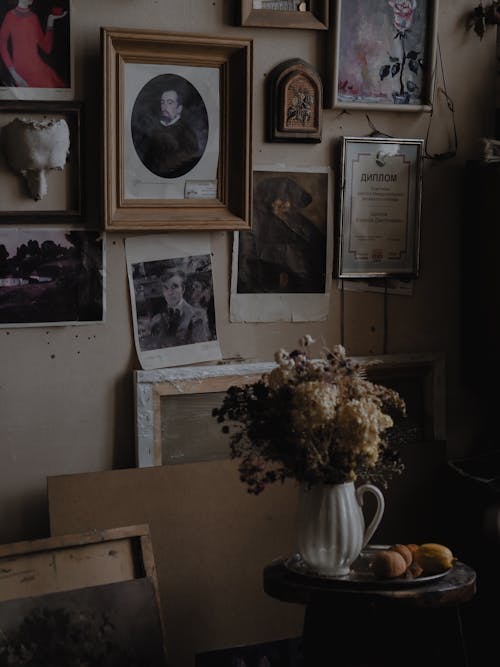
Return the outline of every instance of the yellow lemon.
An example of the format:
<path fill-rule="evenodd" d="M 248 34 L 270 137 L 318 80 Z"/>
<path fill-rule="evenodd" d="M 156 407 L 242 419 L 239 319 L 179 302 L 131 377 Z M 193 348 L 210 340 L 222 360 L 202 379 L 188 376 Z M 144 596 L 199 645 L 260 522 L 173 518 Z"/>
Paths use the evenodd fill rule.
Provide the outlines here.
<path fill-rule="evenodd" d="M 443 545 L 435 543 L 426 543 L 419 546 L 414 553 L 414 559 L 422 569 L 424 575 L 437 574 L 449 570 L 453 565 L 455 559 L 451 550 L 447 547 Z"/>

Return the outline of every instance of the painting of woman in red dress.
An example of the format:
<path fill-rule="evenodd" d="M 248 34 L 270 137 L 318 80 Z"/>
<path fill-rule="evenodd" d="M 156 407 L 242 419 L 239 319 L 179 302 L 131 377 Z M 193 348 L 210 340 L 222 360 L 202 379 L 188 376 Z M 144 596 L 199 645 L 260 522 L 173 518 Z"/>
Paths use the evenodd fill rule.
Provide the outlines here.
<path fill-rule="evenodd" d="M 4 67 L 2 73 L 2 86 L 45 88 L 67 88 L 69 84 L 69 72 L 61 72 L 61 63 L 56 50 L 56 38 L 59 34 L 56 24 L 69 13 L 57 1 L 49 3 L 38 0 L 15 0 L 15 6 L 5 13 L 0 28 L 0 54 Z M 69 60 L 69 52 L 63 59 Z M 36 11 L 34 4 L 40 4 Z"/>

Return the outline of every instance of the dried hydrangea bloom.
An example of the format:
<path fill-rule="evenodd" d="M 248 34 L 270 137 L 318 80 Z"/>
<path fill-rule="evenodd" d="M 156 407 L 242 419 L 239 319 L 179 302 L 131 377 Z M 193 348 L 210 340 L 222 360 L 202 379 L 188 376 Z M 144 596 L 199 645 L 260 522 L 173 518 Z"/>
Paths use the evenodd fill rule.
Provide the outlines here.
<path fill-rule="evenodd" d="M 366 460 L 368 465 L 373 465 L 377 462 L 379 453 L 379 445 L 381 441 L 381 433 L 393 425 L 392 418 L 381 411 L 380 407 L 373 400 L 366 399 L 354 400 L 339 406 L 337 418 L 337 446 L 339 451 L 350 452 L 353 456 L 362 455 Z"/>
<path fill-rule="evenodd" d="M 305 432 L 306 436 L 312 430 L 323 428 L 333 421 L 335 417 L 337 400 L 337 387 L 329 383 L 318 381 L 311 381 L 295 386 L 292 401 L 291 418 L 295 429 L 299 432 Z"/>
<path fill-rule="evenodd" d="M 265 380 L 268 386 L 273 389 L 276 390 L 288 383 L 292 379 L 294 375 L 293 369 L 287 369 L 281 366 L 274 369 L 268 374 L 265 376 Z"/>
<path fill-rule="evenodd" d="M 289 359 L 289 355 L 287 351 L 282 348 L 279 348 L 281 349 L 276 352 L 275 351 L 274 357 L 277 364 L 281 364 L 284 361 L 288 361 Z"/>

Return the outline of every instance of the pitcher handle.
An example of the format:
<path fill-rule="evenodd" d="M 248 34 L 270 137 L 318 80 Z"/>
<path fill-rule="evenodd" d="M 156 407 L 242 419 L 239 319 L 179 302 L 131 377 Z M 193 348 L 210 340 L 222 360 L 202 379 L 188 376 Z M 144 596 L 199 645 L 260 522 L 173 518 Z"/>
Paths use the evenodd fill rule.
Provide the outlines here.
<path fill-rule="evenodd" d="M 377 505 L 374 515 L 370 523 L 365 530 L 363 539 L 362 548 L 363 548 L 367 545 L 381 521 L 385 507 L 385 502 L 384 497 L 379 488 L 371 484 L 365 484 L 356 489 L 356 495 L 359 505 L 363 508 L 363 497 L 366 492 L 370 492 L 373 493 L 376 499 Z"/>

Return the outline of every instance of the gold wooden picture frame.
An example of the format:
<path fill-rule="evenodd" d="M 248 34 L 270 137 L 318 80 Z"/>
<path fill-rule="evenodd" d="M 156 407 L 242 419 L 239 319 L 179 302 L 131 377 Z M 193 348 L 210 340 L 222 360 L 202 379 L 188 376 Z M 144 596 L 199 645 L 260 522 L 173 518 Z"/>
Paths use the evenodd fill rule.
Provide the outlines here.
<path fill-rule="evenodd" d="M 104 228 L 109 231 L 154 230 L 237 230 L 250 228 L 251 174 L 251 103 L 253 42 L 247 39 L 127 29 L 101 28 L 103 79 L 103 119 L 104 135 L 103 206 Z"/>
<path fill-rule="evenodd" d="M 328 0 L 241 0 L 239 23 L 243 26 L 254 27 L 288 28 L 303 29 L 328 30 L 329 22 L 329 7 Z"/>

